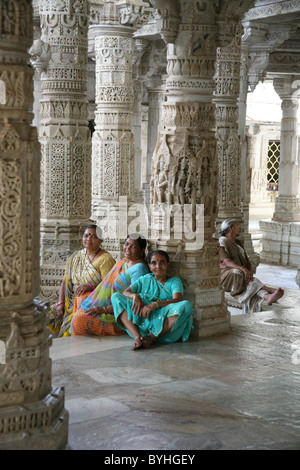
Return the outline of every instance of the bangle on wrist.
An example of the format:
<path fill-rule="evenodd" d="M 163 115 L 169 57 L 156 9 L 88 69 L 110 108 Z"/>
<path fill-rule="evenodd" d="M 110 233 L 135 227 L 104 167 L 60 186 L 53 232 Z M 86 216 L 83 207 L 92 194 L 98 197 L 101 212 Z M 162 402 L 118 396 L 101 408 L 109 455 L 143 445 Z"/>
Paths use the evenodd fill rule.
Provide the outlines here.
<path fill-rule="evenodd" d="M 92 291 L 94 288 L 93 284 L 89 283 L 86 285 L 89 286 Z"/>
<path fill-rule="evenodd" d="M 65 304 L 65 301 L 61 301 L 55 305 L 57 306 L 57 307 L 63 304 Z"/>
<path fill-rule="evenodd" d="M 156 301 L 151 304 L 154 305 L 154 309 L 158 309 L 159 308 L 158 301 Z"/>

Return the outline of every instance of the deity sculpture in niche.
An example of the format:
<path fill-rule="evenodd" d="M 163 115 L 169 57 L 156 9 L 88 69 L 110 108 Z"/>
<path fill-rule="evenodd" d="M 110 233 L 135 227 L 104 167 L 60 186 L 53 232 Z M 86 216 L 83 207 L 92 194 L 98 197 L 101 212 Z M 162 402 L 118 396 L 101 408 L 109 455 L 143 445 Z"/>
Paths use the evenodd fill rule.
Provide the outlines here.
<path fill-rule="evenodd" d="M 157 177 L 154 184 L 155 192 L 155 202 L 161 203 L 166 202 L 167 198 L 168 190 L 168 164 L 163 162 L 163 160 L 160 160 L 159 165 L 159 169 Z"/>
<path fill-rule="evenodd" d="M 185 158 L 182 158 L 180 162 L 179 162 L 177 175 L 178 175 L 177 179 L 176 188 L 175 199 L 175 203 L 183 205 L 184 203 L 185 205 L 185 194 L 187 177 L 186 173 L 187 169 L 187 163 Z"/>

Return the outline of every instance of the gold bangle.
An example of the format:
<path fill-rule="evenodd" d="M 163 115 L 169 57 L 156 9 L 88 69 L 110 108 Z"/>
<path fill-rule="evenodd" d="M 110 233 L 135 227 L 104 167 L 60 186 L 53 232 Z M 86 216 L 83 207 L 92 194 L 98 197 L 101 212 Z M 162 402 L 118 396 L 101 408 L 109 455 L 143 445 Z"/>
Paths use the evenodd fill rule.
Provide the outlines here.
<path fill-rule="evenodd" d="M 154 309 L 158 309 L 159 308 L 158 301 L 157 301 L 152 304 L 155 306 Z"/>

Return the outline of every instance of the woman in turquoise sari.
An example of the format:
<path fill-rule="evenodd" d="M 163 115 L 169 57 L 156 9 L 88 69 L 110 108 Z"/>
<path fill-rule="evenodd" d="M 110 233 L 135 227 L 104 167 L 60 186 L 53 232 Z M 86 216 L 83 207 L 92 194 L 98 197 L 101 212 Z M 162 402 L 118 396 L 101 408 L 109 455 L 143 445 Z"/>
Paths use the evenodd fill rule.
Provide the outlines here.
<path fill-rule="evenodd" d="M 192 328 L 193 316 L 193 305 L 188 301 L 183 300 L 183 286 L 181 280 L 177 277 L 168 277 L 167 270 L 169 266 L 169 258 L 167 253 L 161 250 L 152 252 L 149 258 L 149 266 L 151 273 L 140 278 L 122 293 L 114 293 L 111 298 L 112 303 L 116 320 L 121 329 L 126 330 L 129 335 L 134 339 L 134 343 L 131 349 L 134 350 L 143 347 L 147 348 L 155 341 L 161 343 L 169 343 L 177 341 L 181 339 L 184 342 L 188 340 Z"/>

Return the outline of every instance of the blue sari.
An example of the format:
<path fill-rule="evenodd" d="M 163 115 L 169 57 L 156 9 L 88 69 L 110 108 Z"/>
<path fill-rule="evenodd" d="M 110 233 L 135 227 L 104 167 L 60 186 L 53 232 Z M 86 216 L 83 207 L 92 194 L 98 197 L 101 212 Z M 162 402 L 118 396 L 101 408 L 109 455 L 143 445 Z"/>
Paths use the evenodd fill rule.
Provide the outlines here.
<path fill-rule="evenodd" d="M 185 300 L 162 307 L 154 310 L 150 313 L 149 318 L 144 318 L 132 312 L 132 308 L 133 300 L 120 293 L 114 293 L 111 298 L 112 303 L 116 320 L 119 326 L 129 334 L 129 336 L 133 337 L 131 333 L 126 329 L 118 318 L 125 309 L 127 311 L 128 319 L 136 325 L 139 331 L 141 336 L 151 333 L 157 337 L 156 342 L 163 343 L 169 343 L 177 341 L 181 339 L 185 343 L 188 339 L 192 329 L 193 317 L 193 307 L 191 303 Z M 140 278 L 130 286 L 131 293 L 138 293 L 144 305 L 148 305 L 157 300 L 171 300 L 176 292 L 183 294 L 183 286 L 181 281 L 178 277 L 173 277 L 167 280 L 165 284 L 162 284 L 153 277 L 155 276 L 151 273 Z M 178 316 L 172 329 L 166 334 L 159 336 L 163 328 L 163 325 L 166 318 L 174 315 Z"/>

